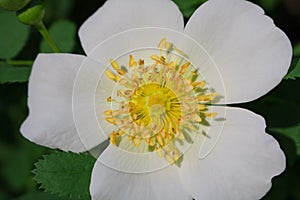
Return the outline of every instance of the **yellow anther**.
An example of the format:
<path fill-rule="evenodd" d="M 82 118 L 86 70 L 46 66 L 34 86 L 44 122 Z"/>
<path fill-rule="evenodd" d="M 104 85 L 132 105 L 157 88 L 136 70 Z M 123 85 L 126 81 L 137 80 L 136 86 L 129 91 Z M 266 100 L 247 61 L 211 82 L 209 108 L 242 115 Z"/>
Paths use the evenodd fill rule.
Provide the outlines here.
<path fill-rule="evenodd" d="M 194 82 L 190 84 L 194 87 L 194 88 L 200 86 L 198 87 L 204 88 L 205 86 L 205 81 L 202 81 L 198 82 Z"/>
<path fill-rule="evenodd" d="M 166 38 L 164 38 L 159 42 L 158 47 L 160 49 L 162 49 L 166 48 L 167 44 L 168 43 Z"/>
<path fill-rule="evenodd" d="M 126 73 L 127 72 L 121 69 L 118 69 L 117 72 L 119 75 L 124 76 Z"/>
<path fill-rule="evenodd" d="M 166 59 L 164 56 L 161 56 L 160 59 L 161 62 L 165 63 Z"/>
<path fill-rule="evenodd" d="M 116 133 L 113 131 L 110 135 L 110 142 L 111 144 L 115 144 L 117 139 L 117 133 Z"/>
<path fill-rule="evenodd" d="M 121 130 L 118 130 L 118 135 L 122 136 L 123 134 L 124 136 L 125 132 Z"/>
<path fill-rule="evenodd" d="M 172 48 L 173 44 L 169 42 L 168 42 L 166 38 L 163 38 L 158 45 L 158 48 L 162 50 L 162 49 L 166 49 L 168 51 Z"/>
<path fill-rule="evenodd" d="M 205 95 L 201 95 L 197 97 L 197 100 L 201 102 L 206 101 L 210 101 L 217 97 L 219 95 L 216 93 L 212 93 Z"/>
<path fill-rule="evenodd" d="M 138 147 L 139 146 L 141 142 L 141 138 L 134 138 L 133 141 L 135 147 Z"/>
<path fill-rule="evenodd" d="M 206 106 L 202 104 L 198 104 L 198 110 L 201 111 L 206 110 Z"/>
<path fill-rule="evenodd" d="M 139 66 L 144 66 L 145 63 L 144 60 L 140 59 L 139 62 Z"/>
<path fill-rule="evenodd" d="M 150 138 L 146 139 L 146 141 L 152 148 L 155 144 L 152 139 L 153 138 Z"/>
<path fill-rule="evenodd" d="M 207 83 L 203 80 L 202 82 L 201 80 L 199 87 L 204 88 L 205 88 L 206 84 Z"/>
<path fill-rule="evenodd" d="M 113 74 L 110 70 L 106 70 L 105 73 L 108 78 L 114 81 L 117 81 L 117 76 L 116 78 L 115 74 Z"/>
<path fill-rule="evenodd" d="M 162 136 L 159 134 L 157 134 L 156 137 L 156 139 L 160 146 L 163 146 L 164 144 Z"/>
<path fill-rule="evenodd" d="M 174 139 L 174 135 L 173 134 L 169 134 L 168 136 L 168 140 L 171 141 Z"/>
<path fill-rule="evenodd" d="M 116 71 L 120 69 L 120 66 L 119 65 L 115 60 L 111 59 L 110 61 L 111 65 Z"/>
<path fill-rule="evenodd" d="M 178 160 L 179 156 L 179 152 L 178 149 L 175 149 L 169 153 L 171 157 L 172 157 L 174 161 Z"/>
<path fill-rule="evenodd" d="M 197 122 L 201 122 L 202 121 L 201 117 L 197 114 L 194 115 L 194 120 Z"/>
<path fill-rule="evenodd" d="M 136 68 L 137 64 L 133 56 L 131 54 L 129 57 L 129 66 L 134 69 Z"/>
<path fill-rule="evenodd" d="M 163 129 L 160 133 L 163 138 L 167 137 L 166 136 L 166 131 L 164 130 Z"/>
<path fill-rule="evenodd" d="M 112 102 L 113 100 L 111 96 L 110 96 L 105 100 L 108 102 Z"/>
<path fill-rule="evenodd" d="M 165 57 L 164 56 L 160 56 L 160 57 L 156 55 L 152 55 L 150 58 L 155 61 L 161 64 L 165 65 Z"/>
<path fill-rule="evenodd" d="M 117 75 L 116 76 L 116 82 L 118 82 L 123 78 Z"/>
<path fill-rule="evenodd" d="M 185 73 L 190 65 L 192 63 L 188 62 L 183 65 L 181 67 L 179 74 L 181 75 L 185 74 Z"/>
<path fill-rule="evenodd" d="M 106 110 L 105 112 L 104 110 L 104 115 L 108 116 L 112 116 L 113 115 L 113 111 L 111 110 Z"/>
<path fill-rule="evenodd" d="M 175 64 L 174 61 L 171 61 L 167 66 L 173 69 L 175 68 Z"/>
<path fill-rule="evenodd" d="M 133 135 L 129 135 L 128 138 L 129 141 L 133 141 L 134 140 L 134 136 Z"/>
<path fill-rule="evenodd" d="M 132 117 L 135 122 L 137 119 L 137 115 L 135 114 L 133 114 Z"/>
<path fill-rule="evenodd" d="M 156 55 L 151 55 L 151 59 L 155 61 L 160 62 L 160 58 Z"/>
<path fill-rule="evenodd" d="M 116 119 L 112 117 L 109 117 L 105 118 L 107 122 L 108 122 L 112 124 L 116 125 Z"/>
<path fill-rule="evenodd" d="M 217 113 L 215 112 L 211 112 L 213 113 L 205 113 L 205 116 L 209 118 L 212 118 L 217 116 Z"/>

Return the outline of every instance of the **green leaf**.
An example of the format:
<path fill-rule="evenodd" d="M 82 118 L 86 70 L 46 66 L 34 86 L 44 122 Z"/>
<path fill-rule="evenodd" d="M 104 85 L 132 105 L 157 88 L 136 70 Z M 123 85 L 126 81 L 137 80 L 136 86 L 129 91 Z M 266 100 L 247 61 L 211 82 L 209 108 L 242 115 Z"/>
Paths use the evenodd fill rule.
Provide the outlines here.
<path fill-rule="evenodd" d="M 7 195 L 7 191 L 3 190 L 5 189 L 0 189 L 0 198 L 1 200 L 8 199 Z"/>
<path fill-rule="evenodd" d="M 29 156 L 26 152 L 21 151 L 21 152 L 12 151 L 8 153 L 12 156 L 11 158 L 7 158 L 5 163 L 2 169 L 1 170 L 1 174 L 3 178 L 7 185 L 8 186 L 16 191 L 21 191 L 26 183 L 31 179 L 30 174 L 31 167 L 32 163 Z M 22 169 L 19 168 L 21 167 Z"/>
<path fill-rule="evenodd" d="M 292 139 L 295 143 L 297 148 L 297 155 L 300 155 L 300 123 L 296 126 L 295 126 L 287 128 L 271 128 L 270 130 L 281 134 Z"/>
<path fill-rule="evenodd" d="M 24 47 L 29 36 L 29 27 L 20 23 L 17 19 L 15 13 L 6 11 L 4 11 L 0 9 L 0 22 L 1 26 L 0 31 L 0 59 L 6 59 L 13 58 L 18 55 L 18 54 L 22 49 Z"/>
<path fill-rule="evenodd" d="M 96 159 L 89 154 L 77 154 L 69 152 L 56 152 L 56 153 L 49 155 L 44 156 L 44 159 L 39 161 L 35 164 L 36 168 L 33 172 L 35 175 L 35 180 L 41 184 L 41 188 L 45 189 L 45 191 L 64 196 L 80 198 L 86 199 L 89 198 L 89 187 L 92 169 Z"/>
<path fill-rule="evenodd" d="M 300 43 L 297 43 L 293 48 L 293 55 L 296 56 L 300 56 Z"/>
<path fill-rule="evenodd" d="M 268 11 L 273 11 L 276 7 L 280 5 L 281 2 L 282 4 L 282 0 L 259 0 L 259 4 L 265 9 Z"/>
<path fill-rule="evenodd" d="M 59 200 L 59 198 L 52 194 L 50 194 L 45 192 L 37 191 L 39 192 L 34 192 L 26 194 L 14 200 L 31 200 L 35 199 L 46 200 Z"/>
<path fill-rule="evenodd" d="M 60 196 L 54 194 L 46 193 L 48 192 L 37 191 L 33 191 L 35 192 L 27 193 L 14 200 L 78 200 L 75 198 L 76 199 Z"/>
<path fill-rule="evenodd" d="M 178 6 L 182 13 L 183 13 L 184 17 L 189 18 L 194 12 L 202 3 L 206 2 L 206 0 L 173 0 Z"/>
<path fill-rule="evenodd" d="M 283 78 L 287 80 L 290 79 L 295 80 L 296 78 L 300 78 L 300 59 L 295 59 L 295 61 L 293 61 L 294 65 L 293 63 L 290 71 L 290 72 Z"/>
<path fill-rule="evenodd" d="M 0 64 L 0 84 L 7 83 L 24 82 L 28 81 L 30 75 L 31 69 L 30 67 L 14 67 L 8 64 L 4 63 L 5 64 Z"/>
<path fill-rule="evenodd" d="M 33 167 L 33 163 L 45 153 L 47 149 L 43 147 L 34 144 L 21 137 L 19 134 L 17 138 L 17 145 L 9 145 L 3 142 L 0 142 L 0 165 L 2 166 L 0 169 L 0 174 L 4 181 L 6 186 L 15 191 L 21 191 L 25 188 L 29 189 L 27 188 L 36 183 L 32 179 L 32 175 L 30 172 Z"/>
<path fill-rule="evenodd" d="M 76 25 L 72 22 L 68 20 L 60 20 L 56 22 L 49 28 L 49 33 L 59 48 L 62 52 L 72 52 L 75 44 L 76 29 Z M 40 51 L 45 53 L 49 53 L 53 52 L 53 51 L 48 44 L 45 39 L 43 39 L 40 45 Z"/>

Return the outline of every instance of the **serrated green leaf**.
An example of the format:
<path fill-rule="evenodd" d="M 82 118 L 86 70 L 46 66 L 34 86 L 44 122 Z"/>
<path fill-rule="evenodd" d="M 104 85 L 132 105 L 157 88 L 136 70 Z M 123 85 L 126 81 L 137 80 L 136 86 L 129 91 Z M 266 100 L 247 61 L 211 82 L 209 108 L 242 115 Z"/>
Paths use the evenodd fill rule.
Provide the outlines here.
<path fill-rule="evenodd" d="M 4 63 L 5 64 L 0 64 L 0 84 L 7 83 L 24 82 L 28 81 L 30 75 L 31 69 L 30 67 L 14 67 L 8 64 Z"/>
<path fill-rule="evenodd" d="M 281 134 L 292 139 L 295 143 L 297 148 L 297 155 L 300 155 L 300 123 L 296 126 L 295 126 L 287 128 L 274 128 L 270 129 L 270 130 Z"/>
<path fill-rule="evenodd" d="M 56 152 L 56 153 L 49 155 L 44 156 L 44 159 L 39 161 L 35 164 L 36 168 L 33 172 L 35 175 L 35 180 L 41 184 L 41 188 L 49 192 L 60 195 L 64 196 L 80 198 L 86 199 L 89 198 L 89 187 L 91 174 L 93 166 L 96 160 L 89 154 L 77 154 L 69 152 Z"/>
<path fill-rule="evenodd" d="M 296 64 L 292 64 L 291 71 L 283 78 L 287 80 L 288 79 L 296 80 L 294 79 L 299 78 L 300 78 L 300 59 L 297 59 L 293 62 Z"/>
<path fill-rule="evenodd" d="M 0 9 L 0 22 L 1 26 L 0 31 L 0 59 L 7 59 L 14 58 L 22 49 L 26 43 L 27 40 L 29 36 L 29 27 L 24 25 L 19 22 L 18 21 L 14 12 L 2 11 L 4 10 Z"/>
<path fill-rule="evenodd" d="M 75 44 L 76 29 L 76 25 L 72 22 L 68 20 L 60 20 L 56 22 L 49 28 L 49 33 L 53 39 L 56 43 L 61 52 L 72 52 Z M 40 45 L 40 51 L 45 53 L 49 53 L 53 52 L 53 51 L 45 40 L 43 39 Z"/>
<path fill-rule="evenodd" d="M 207 1 L 208 0 L 173 0 L 178 6 L 182 13 L 183 13 L 184 17 L 189 18 L 199 6 L 203 3 Z"/>

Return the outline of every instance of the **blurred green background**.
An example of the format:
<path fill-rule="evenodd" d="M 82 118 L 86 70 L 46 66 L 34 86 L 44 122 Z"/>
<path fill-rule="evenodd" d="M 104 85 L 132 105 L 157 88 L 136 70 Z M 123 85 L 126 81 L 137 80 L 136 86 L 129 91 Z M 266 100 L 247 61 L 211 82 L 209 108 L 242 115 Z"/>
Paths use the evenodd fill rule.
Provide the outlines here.
<path fill-rule="evenodd" d="M 34 180 L 31 172 L 34 168 L 34 163 L 45 154 L 50 154 L 53 150 L 38 146 L 29 142 L 20 135 L 19 128 L 27 115 L 27 82 L 32 62 L 39 52 L 51 52 L 51 50 L 35 28 L 23 25 L 17 21 L 15 12 L 10 12 L 0 9 L 0 137 L 0 200 L 13 199 L 21 200 L 42 199 L 69 199 L 66 197 L 62 197 L 39 190 L 39 186 Z M 283 174 L 273 179 L 273 187 L 264 200 L 300 200 L 300 83 L 300 78 L 283 80 L 279 86 L 265 96 L 253 102 L 236 106 L 247 108 L 265 117 L 268 125 L 268 130 L 279 142 L 287 157 L 287 169 Z M 77 30 L 84 21 L 103 4 L 103 0 L 92 1 L 66 0 L 43 0 L 46 7 L 46 15 L 44 21 L 54 39 L 62 51 L 80 54 L 84 54 L 77 35 Z M 294 65 L 295 67 L 300 56 L 300 0 L 257 0 L 252 1 L 262 6 L 268 15 L 272 17 L 277 25 L 288 35 L 294 46 Z M 174 0 L 179 6 L 187 20 L 193 12 L 204 0 Z"/>

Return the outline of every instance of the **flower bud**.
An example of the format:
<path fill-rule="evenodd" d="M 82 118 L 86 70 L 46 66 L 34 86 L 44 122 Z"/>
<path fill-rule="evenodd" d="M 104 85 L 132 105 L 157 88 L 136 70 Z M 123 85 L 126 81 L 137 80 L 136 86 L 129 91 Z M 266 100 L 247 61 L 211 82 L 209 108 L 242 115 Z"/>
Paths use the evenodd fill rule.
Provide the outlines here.
<path fill-rule="evenodd" d="M 18 20 L 24 24 L 29 25 L 36 25 L 42 23 L 42 22 L 45 12 L 44 6 L 40 4 L 34 6 L 23 10 L 19 12 L 18 12 L 17 16 Z"/>
<path fill-rule="evenodd" d="M 31 0 L 0 0 L 0 7 L 1 7 L 7 10 L 12 11 L 17 11 L 25 7 Z"/>

